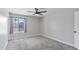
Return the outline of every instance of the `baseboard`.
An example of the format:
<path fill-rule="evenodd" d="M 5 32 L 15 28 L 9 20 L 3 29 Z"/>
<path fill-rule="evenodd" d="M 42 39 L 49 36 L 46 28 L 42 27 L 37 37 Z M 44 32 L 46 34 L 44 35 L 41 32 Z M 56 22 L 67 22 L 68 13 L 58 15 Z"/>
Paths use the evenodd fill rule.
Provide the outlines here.
<path fill-rule="evenodd" d="M 46 34 L 41 34 L 42 36 L 55 40 L 64 44 L 74 47 L 74 45 L 66 42 L 61 41 L 58 39 L 54 37 L 52 37 Z"/>
<path fill-rule="evenodd" d="M 7 41 L 2 49 L 3 50 L 5 50 L 8 44 L 8 41 Z"/>

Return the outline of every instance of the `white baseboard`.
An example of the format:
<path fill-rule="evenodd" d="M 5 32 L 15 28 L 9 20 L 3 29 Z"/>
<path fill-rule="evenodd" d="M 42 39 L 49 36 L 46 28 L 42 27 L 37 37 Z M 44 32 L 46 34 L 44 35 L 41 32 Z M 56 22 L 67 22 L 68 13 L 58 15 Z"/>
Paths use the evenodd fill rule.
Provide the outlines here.
<path fill-rule="evenodd" d="M 8 44 L 8 41 L 7 41 L 4 46 L 2 50 L 5 50 Z"/>
<path fill-rule="evenodd" d="M 74 45 L 66 42 L 61 41 L 58 39 L 54 37 L 52 37 L 46 34 L 41 34 L 42 36 L 55 40 L 64 44 L 74 47 Z"/>

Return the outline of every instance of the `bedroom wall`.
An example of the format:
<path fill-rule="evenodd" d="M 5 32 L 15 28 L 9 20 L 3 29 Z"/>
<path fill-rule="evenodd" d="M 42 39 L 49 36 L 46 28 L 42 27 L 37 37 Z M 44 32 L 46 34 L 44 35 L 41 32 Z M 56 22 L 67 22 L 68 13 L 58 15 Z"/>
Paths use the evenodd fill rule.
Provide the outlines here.
<path fill-rule="evenodd" d="M 57 8 L 59 9 L 55 8 L 51 8 L 53 9 L 48 9 L 47 15 L 43 18 L 42 23 L 43 27 L 42 25 L 42 34 L 48 36 L 48 37 L 52 37 L 53 39 L 53 37 L 57 39 L 56 40 L 60 41 L 73 46 L 74 44 L 74 37 L 73 33 L 74 27 L 74 9 L 72 8 Z"/>
<path fill-rule="evenodd" d="M 38 18 L 34 17 L 26 17 L 27 19 L 27 25 L 26 23 L 27 29 L 27 34 L 33 35 L 36 34 L 40 34 L 41 30 L 40 29 L 40 25 L 41 19 L 37 17 Z"/>
<path fill-rule="evenodd" d="M 8 14 L 7 9 L 3 8 L 0 8 L 0 49 L 5 49 L 6 46 L 8 42 L 8 29 L 7 31 L 8 27 L 7 24 L 8 26 Z"/>

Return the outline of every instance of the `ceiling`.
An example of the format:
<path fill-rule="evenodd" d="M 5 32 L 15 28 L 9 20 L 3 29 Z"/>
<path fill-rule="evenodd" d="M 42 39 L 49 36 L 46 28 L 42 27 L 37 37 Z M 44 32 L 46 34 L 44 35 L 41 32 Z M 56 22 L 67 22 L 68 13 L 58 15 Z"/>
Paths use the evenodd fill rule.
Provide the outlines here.
<path fill-rule="evenodd" d="M 33 16 L 42 17 L 46 14 L 45 13 L 42 15 L 32 15 L 34 14 L 26 11 L 35 11 L 34 8 L 9 8 L 9 10 L 8 8 L 9 12 L 17 14 L 27 15 L 28 16 Z"/>
<path fill-rule="evenodd" d="M 31 16 L 42 17 L 46 15 L 48 13 L 44 13 L 42 16 L 40 15 L 32 15 L 34 14 L 26 11 L 35 11 L 34 8 L 8 8 L 9 12 L 13 13 L 18 14 L 24 15 Z M 53 8 L 52 7 L 52 12 L 54 12 L 62 8 Z M 79 11 L 79 8 L 71 8 L 75 11 L 73 12 Z M 51 8 L 46 8 L 49 12 L 49 10 L 47 9 L 51 9 Z"/>

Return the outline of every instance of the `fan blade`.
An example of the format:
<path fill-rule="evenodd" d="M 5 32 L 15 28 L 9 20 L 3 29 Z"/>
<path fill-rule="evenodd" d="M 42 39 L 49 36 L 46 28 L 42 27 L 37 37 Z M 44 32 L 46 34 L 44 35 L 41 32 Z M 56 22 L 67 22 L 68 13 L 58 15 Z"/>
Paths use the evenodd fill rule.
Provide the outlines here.
<path fill-rule="evenodd" d="M 40 10 L 37 8 L 35 8 L 35 10 Z"/>
<path fill-rule="evenodd" d="M 40 10 L 38 8 L 34 8 L 36 13 L 37 12 Z"/>
<path fill-rule="evenodd" d="M 41 13 L 38 15 L 43 15 Z"/>
<path fill-rule="evenodd" d="M 32 14 L 35 15 L 35 14 L 36 13 Z"/>
<path fill-rule="evenodd" d="M 42 11 L 39 13 L 44 13 L 48 11 Z"/>
<path fill-rule="evenodd" d="M 33 11 L 28 11 L 26 12 L 35 13 L 34 11 Z"/>

